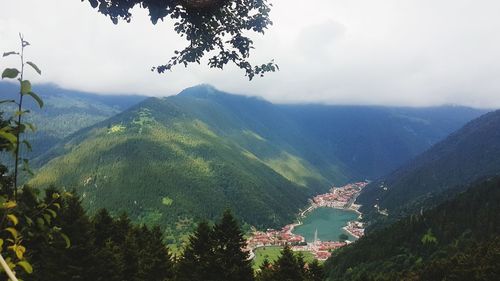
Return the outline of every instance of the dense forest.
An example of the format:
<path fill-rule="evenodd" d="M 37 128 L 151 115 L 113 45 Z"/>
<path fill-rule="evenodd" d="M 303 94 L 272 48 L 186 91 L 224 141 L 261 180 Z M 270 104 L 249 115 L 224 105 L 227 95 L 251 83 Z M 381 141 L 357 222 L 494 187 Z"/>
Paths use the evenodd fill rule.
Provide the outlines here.
<path fill-rule="evenodd" d="M 55 199 L 54 194 L 58 194 L 54 188 L 47 189 L 42 199 L 35 190 L 25 186 L 19 197 L 16 215 L 26 219 L 38 204 L 57 205 L 57 214 L 52 219 L 18 234 L 24 241 L 23 245 L 28 250 L 26 255 L 30 265 L 30 274 L 20 271 L 16 274 L 24 280 L 89 280 L 137 281 L 141 280 L 162 281 L 184 281 L 201 280 L 218 281 L 222 280 L 273 281 L 283 280 L 314 281 L 322 280 L 323 274 L 322 266 L 316 261 L 308 265 L 287 247 L 283 251 L 281 257 L 273 264 L 266 261 L 257 272 L 253 271 L 249 253 L 244 249 L 246 245 L 242 230 L 230 211 L 226 211 L 214 225 L 204 222 L 200 222 L 183 249 L 182 254 L 174 256 L 170 252 L 165 242 L 162 229 L 158 226 L 152 227 L 134 224 L 125 213 L 113 218 L 105 208 L 90 218 L 83 209 L 80 197 L 71 194 Z M 44 235 L 46 227 L 62 229 L 69 240 Z M 9 183 L 4 176 L 0 184 L 3 189 Z M 0 234 L 1 239 L 8 239 L 10 232 Z M 282 279 L 288 275 L 291 279 Z"/>
<path fill-rule="evenodd" d="M 335 252 L 325 265 L 328 276 L 327 280 L 486 280 L 497 280 L 500 276 L 500 206 L 500 178 L 494 178 L 474 185 L 464 192 L 434 208 L 419 214 L 412 215 L 384 229 L 370 233 L 355 243 Z"/>

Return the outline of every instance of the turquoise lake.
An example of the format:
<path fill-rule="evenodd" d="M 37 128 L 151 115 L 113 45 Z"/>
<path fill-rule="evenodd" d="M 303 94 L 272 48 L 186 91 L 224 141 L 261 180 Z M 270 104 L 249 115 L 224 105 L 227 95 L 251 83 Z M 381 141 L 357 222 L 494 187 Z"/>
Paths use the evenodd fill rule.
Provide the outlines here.
<path fill-rule="evenodd" d="M 348 234 L 341 228 L 346 226 L 348 221 L 355 220 L 358 216 L 355 212 L 331 208 L 319 208 L 307 214 L 305 218 L 303 218 L 303 224 L 294 229 L 293 233 L 304 236 L 307 242 L 313 242 L 316 229 L 318 233 L 318 239 L 322 241 L 339 241 L 339 235 L 343 233 Z M 354 238 L 349 234 L 350 240 L 354 240 Z"/>

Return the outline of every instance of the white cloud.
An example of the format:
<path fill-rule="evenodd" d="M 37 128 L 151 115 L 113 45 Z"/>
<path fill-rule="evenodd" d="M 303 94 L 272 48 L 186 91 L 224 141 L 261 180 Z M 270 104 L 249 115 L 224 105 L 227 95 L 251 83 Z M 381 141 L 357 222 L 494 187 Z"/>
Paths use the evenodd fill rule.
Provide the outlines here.
<path fill-rule="evenodd" d="M 172 22 L 167 22 L 151 25 L 144 10 L 136 9 L 132 23 L 114 24 L 91 8 L 87 2 L 60 0 L 34 0 L 12 1 L 0 0 L 0 51 L 15 49 L 17 45 L 17 32 L 22 31 L 33 45 L 27 53 L 45 71 L 39 82 L 53 82 L 67 88 L 107 93 L 136 93 L 160 96 L 174 94 L 183 88 L 200 83 L 209 83 L 228 91 L 262 96 L 270 100 L 282 102 L 315 102 L 360 104 L 415 105 L 460 104 L 487 107 L 500 107 L 500 18 L 498 14 L 500 2 L 493 0 L 388 0 L 382 1 L 298 0 L 274 1 L 272 16 L 275 24 L 264 36 L 255 36 L 256 46 L 251 60 L 258 62 L 265 62 L 274 58 L 282 71 L 248 82 L 241 71 L 229 66 L 223 71 L 210 69 L 205 65 L 174 68 L 173 72 L 166 75 L 159 75 L 150 71 L 150 67 L 165 62 L 175 49 L 182 48 L 186 43 L 172 31 Z M 0 68 L 16 62 L 11 59 L 0 59 Z"/>

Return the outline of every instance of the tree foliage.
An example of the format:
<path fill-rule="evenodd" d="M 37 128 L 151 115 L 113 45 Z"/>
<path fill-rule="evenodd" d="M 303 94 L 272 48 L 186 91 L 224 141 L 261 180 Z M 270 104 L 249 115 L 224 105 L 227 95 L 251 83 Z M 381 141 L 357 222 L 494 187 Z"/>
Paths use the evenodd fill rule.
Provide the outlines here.
<path fill-rule="evenodd" d="M 273 72 L 279 69 L 273 61 L 259 65 L 252 65 L 248 60 L 254 42 L 247 35 L 249 31 L 263 34 L 272 24 L 269 15 L 271 5 L 265 0 L 81 0 L 89 2 L 91 6 L 110 18 L 116 25 L 120 19 L 130 23 L 132 16 L 131 10 L 136 6 L 148 10 L 151 22 L 155 24 L 159 21 L 169 18 L 175 22 L 174 29 L 178 34 L 189 42 L 188 46 L 179 51 L 175 51 L 174 55 L 164 64 L 151 68 L 159 73 L 171 70 L 174 65 L 181 64 L 185 66 L 191 63 L 201 63 L 201 59 L 205 56 L 209 56 L 208 63 L 209 67 L 222 69 L 225 65 L 231 62 L 244 71 L 250 80 L 256 75 L 262 76 L 267 72 Z"/>

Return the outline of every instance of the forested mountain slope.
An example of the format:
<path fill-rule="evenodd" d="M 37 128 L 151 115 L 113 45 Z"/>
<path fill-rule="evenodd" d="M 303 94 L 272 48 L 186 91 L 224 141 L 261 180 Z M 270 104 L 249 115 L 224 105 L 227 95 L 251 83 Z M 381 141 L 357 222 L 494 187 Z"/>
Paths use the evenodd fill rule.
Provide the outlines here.
<path fill-rule="evenodd" d="M 232 208 L 237 216 L 247 223 L 262 227 L 277 226 L 291 221 L 298 210 L 305 205 L 310 195 L 327 190 L 333 184 L 375 176 L 412 157 L 483 111 L 457 107 L 430 108 L 424 109 L 404 108 L 285 105 L 276 105 L 261 99 L 227 94 L 208 86 L 199 86 L 187 89 L 176 96 L 164 98 L 151 98 L 109 119 L 77 132 L 65 139 L 63 143 L 36 160 L 44 165 L 30 183 L 36 186 L 61 185 L 69 189 L 76 188 L 83 196 L 85 204 L 92 212 L 104 206 L 114 212 L 127 211 L 138 221 L 170 224 L 174 232 L 202 218 L 211 219 L 227 207 Z M 381 145 L 390 138 L 390 145 Z M 388 164 L 385 159 L 396 159 Z"/>
<path fill-rule="evenodd" d="M 495 111 L 486 114 L 466 124 L 463 128 L 455 132 L 448 137 L 388 176 L 369 184 L 358 198 L 358 203 L 363 204 L 363 212 L 372 213 L 376 210 L 373 205 L 377 204 L 381 210 L 388 209 L 389 218 L 392 216 L 396 218 L 411 214 L 416 208 L 425 207 L 424 201 L 432 201 L 432 197 L 446 197 L 448 193 L 452 192 L 456 186 L 465 185 L 479 179 L 500 174 L 500 111 Z M 450 189 L 447 193 L 441 193 Z"/>
<path fill-rule="evenodd" d="M 474 185 L 466 191 L 432 209 L 419 214 L 408 217 L 384 229 L 369 234 L 352 244 L 335 252 L 325 265 L 329 281 L 340 280 L 481 280 L 498 280 L 500 276 L 500 225 L 496 222 L 500 221 L 500 178 L 494 178 Z"/>
<path fill-rule="evenodd" d="M 25 136 L 32 143 L 33 151 L 25 156 L 33 158 L 45 152 L 52 147 L 59 141 L 71 134 L 83 128 L 93 125 L 110 117 L 144 100 L 146 96 L 128 95 L 100 95 L 64 89 L 48 84 L 34 85 L 35 92 L 40 95 L 44 102 L 44 106 L 41 110 L 35 105 L 33 100 L 26 100 L 26 107 L 32 112 L 27 115 L 28 121 L 36 125 L 37 129 L 36 133 L 29 133 Z M 0 100 L 9 99 L 18 99 L 19 85 L 15 83 L 0 82 Z M 2 104 L 0 110 L 7 113 L 16 111 L 13 107 Z"/>

